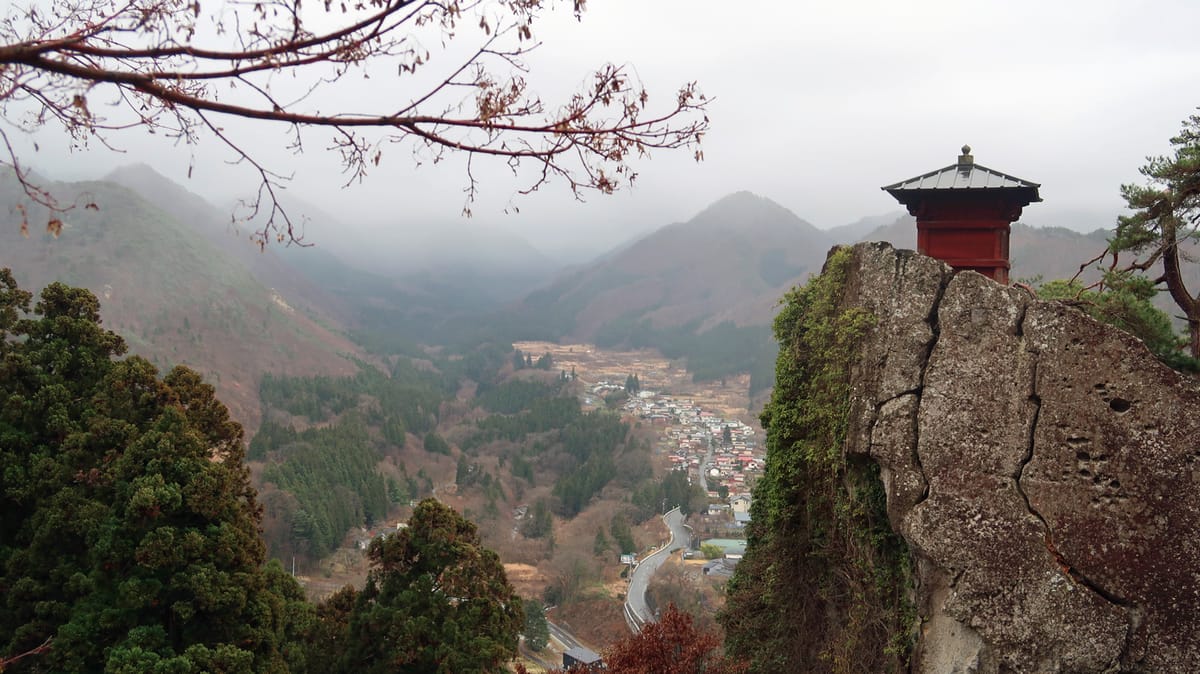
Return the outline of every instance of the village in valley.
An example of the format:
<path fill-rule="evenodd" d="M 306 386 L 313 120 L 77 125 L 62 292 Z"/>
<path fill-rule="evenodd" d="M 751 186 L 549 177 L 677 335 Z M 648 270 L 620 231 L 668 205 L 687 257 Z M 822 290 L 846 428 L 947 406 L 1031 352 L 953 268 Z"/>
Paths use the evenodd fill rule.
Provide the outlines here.
<path fill-rule="evenodd" d="M 676 535 L 673 544 L 682 546 L 653 568 L 642 568 L 649 580 L 640 591 L 651 601 L 689 602 L 687 608 L 707 628 L 716 629 L 715 616 L 724 603 L 724 585 L 745 553 L 745 526 L 750 522 L 751 491 L 765 468 L 765 437 L 755 412 L 750 410 L 749 375 L 741 374 L 716 381 L 696 382 L 680 361 L 673 361 L 652 350 L 618 351 L 581 343 L 517 342 L 513 348 L 536 359 L 547 356 L 564 380 L 568 379 L 584 410 L 606 409 L 620 414 L 634 434 L 648 442 L 655 472 L 660 478 L 672 471 L 686 472 L 688 485 L 699 486 L 706 497 L 685 520 L 688 541 Z M 578 655 L 598 656 L 595 650 L 627 633 L 620 606 L 630 591 L 634 571 L 668 542 L 668 528 L 662 518 L 654 517 L 636 527 L 640 541 L 650 545 L 605 561 L 597 577 L 604 591 L 573 606 L 561 606 L 548 612 L 555 635 L 541 653 L 523 652 L 528 672 L 548 671 Z M 531 512 L 531 498 L 513 507 L 511 534 L 500 537 L 484 534 L 489 543 L 501 552 L 507 577 L 524 596 L 541 597 L 553 579 L 553 563 L 546 565 L 529 556 L 529 540 L 520 534 Z M 363 582 L 366 570 L 365 550 L 371 539 L 405 526 L 402 516 L 351 533 L 346 544 L 322 564 L 322 573 L 301 578 L 312 596 L 327 596 L 349 582 Z M 607 523 L 615 501 L 591 515 L 555 525 L 561 549 L 570 550 L 576 540 L 589 540 L 595 523 Z M 435 497 L 466 513 L 479 506 L 468 492 L 461 492 L 451 478 L 452 465 L 433 471 Z M 678 503 L 661 503 L 659 512 L 671 510 Z"/>
<path fill-rule="evenodd" d="M 630 394 L 619 408 L 630 423 L 655 430 L 655 456 L 663 470 L 686 470 L 691 484 L 700 484 L 708 498 L 707 510 L 697 514 L 694 521 L 699 526 L 692 547 L 698 550 L 702 541 L 723 548 L 722 563 L 704 572 L 728 573 L 744 551 L 743 529 L 750 519 L 751 490 L 765 466 L 764 436 L 756 415 L 749 410 L 749 375 L 742 374 L 716 382 L 694 382 L 689 371 L 652 350 L 623 351 L 609 350 L 585 344 L 558 344 L 547 342 L 519 342 L 513 346 L 525 353 L 550 355 L 556 367 L 572 374 L 582 385 L 582 401 L 587 408 L 602 408 L 612 394 Z"/>

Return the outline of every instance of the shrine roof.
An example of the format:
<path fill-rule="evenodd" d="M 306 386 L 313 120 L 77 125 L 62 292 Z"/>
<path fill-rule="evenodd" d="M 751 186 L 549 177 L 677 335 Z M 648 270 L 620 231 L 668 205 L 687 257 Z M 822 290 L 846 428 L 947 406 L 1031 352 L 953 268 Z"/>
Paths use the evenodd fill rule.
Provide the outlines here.
<path fill-rule="evenodd" d="M 964 146 L 957 163 L 881 188 L 902 201 L 901 196 L 910 193 L 920 191 L 969 190 L 1022 190 L 1031 202 L 1042 201 L 1037 191 L 1041 185 L 1006 174 L 975 163 L 969 146 Z"/>

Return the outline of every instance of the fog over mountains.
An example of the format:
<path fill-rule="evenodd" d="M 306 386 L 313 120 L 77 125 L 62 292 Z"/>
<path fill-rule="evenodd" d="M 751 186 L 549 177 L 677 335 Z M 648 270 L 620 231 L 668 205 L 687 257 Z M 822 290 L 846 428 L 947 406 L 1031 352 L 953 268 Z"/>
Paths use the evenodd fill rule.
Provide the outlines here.
<path fill-rule="evenodd" d="M 832 242 L 824 233 L 772 201 L 747 192 L 734 193 L 714 203 L 687 222 L 667 225 L 622 247 L 530 294 L 522 305 L 531 312 L 539 307 L 553 308 L 562 333 L 577 339 L 591 340 L 615 322 L 648 320 L 652 327 L 660 328 L 695 323 L 701 331 L 726 320 L 742 325 L 768 323 L 774 303 L 786 288 L 818 270 Z"/>
<path fill-rule="evenodd" d="M 320 293 L 272 255 L 240 256 L 238 248 L 251 248 L 236 237 L 213 238 L 202 228 L 204 204 L 166 183 L 139 194 L 115 182 L 42 183 L 64 202 L 95 203 L 98 209 L 77 208 L 64 215 L 62 233 L 56 237 L 42 231 L 47 218 L 44 210 L 30 206 L 10 173 L 0 176 L 0 211 L 14 213 L 16 204 L 25 204 L 29 210 L 31 236 L 25 239 L 13 219 L 0 229 L 0 267 L 11 267 L 20 286 L 36 293 L 54 280 L 88 288 L 100 299 L 103 325 L 123 336 L 131 352 L 148 358 L 163 371 L 176 364 L 188 364 L 206 376 L 238 419 L 253 427 L 258 421 L 258 380 L 264 372 L 276 371 L 302 374 L 353 372 L 354 366 L 340 354 L 352 354 L 358 349 L 312 299 Z M 176 207 L 169 211 L 158 207 L 147 196 Z M 193 223 L 180 220 L 183 213 L 196 213 Z"/>
<path fill-rule="evenodd" d="M 704 207 L 687 222 L 672 223 L 574 266 L 538 251 L 537 244 L 470 218 L 419 228 L 406 224 L 368 234 L 315 206 L 292 200 L 290 209 L 307 214 L 302 224 L 307 247 L 270 245 L 263 251 L 248 241 L 250 226 L 231 227 L 230 208 L 215 206 L 141 164 L 114 169 L 103 181 L 48 184 L 67 197 L 85 193 L 101 208 L 71 211 L 59 238 L 37 233 L 39 210 L 31 210 L 34 236 L 23 240 L 15 223 L 0 232 L 0 265 L 12 267 L 23 286 L 36 290 L 55 279 L 85 286 L 100 296 L 107 325 L 125 335 L 133 349 L 161 365 L 189 362 L 210 377 L 241 420 L 256 422 L 257 379 L 267 370 L 293 374 L 353 371 L 351 360 L 383 345 L 418 355 L 425 346 L 527 338 L 587 340 L 610 346 L 656 346 L 674 357 L 728 360 L 724 368 L 745 370 L 768 356 L 769 325 L 781 295 L 819 270 L 831 246 L 863 240 L 886 240 L 902 248 L 915 245 L 915 224 L 902 212 L 873 216 L 830 230 L 820 230 L 773 201 L 748 192 L 735 192 Z M 1013 278 L 1069 276 L 1104 248 L 1105 234 L 1016 226 L 1013 230 Z M 9 175 L 0 186 L 0 207 L 12 213 L 24 197 Z M 736 356 L 716 348 L 736 344 Z"/>

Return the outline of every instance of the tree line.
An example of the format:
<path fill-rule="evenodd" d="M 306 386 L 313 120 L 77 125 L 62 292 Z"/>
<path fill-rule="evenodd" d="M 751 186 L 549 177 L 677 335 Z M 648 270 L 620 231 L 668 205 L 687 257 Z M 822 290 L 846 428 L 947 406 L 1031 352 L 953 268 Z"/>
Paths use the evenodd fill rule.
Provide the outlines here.
<path fill-rule="evenodd" d="M 534 464 L 554 466 L 558 475 L 552 490 L 557 513 L 565 517 L 573 517 L 585 508 L 592 498 L 618 475 L 617 459 L 629 446 L 628 438 L 629 428 L 617 415 L 603 411 L 583 412 L 577 399 L 570 396 L 545 397 L 554 390 L 551 386 L 511 381 L 492 389 L 504 395 L 487 403 L 492 407 L 515 410 L 516 414 L 494 414 L 477 422 L 475 430 L 460 445 L 467 453 L 494 441 L 523 442 L 528 436 L 538 435 L 540 439 L 512 458 L 512 473 L 532 481 Z"/>
<path fill-rule="evenodd" d="M 777 347 L 768 326 L 738 326 L 728 320 L 701 332 L 699 320 L 672 327 L 654 327 L 649 319 L 640 319 L 635 316 L 625 316 L 610 322 L 598 331 L 595 338 L 597 346 L 606 347 L 628 346 L 635 348 L 656 348 L 668 358 L 686 360 L 687 366 L 695 381 L 714 381 L 745 372 L 756 373 L 754 392 L 770 388 L 772 380 L 772 366 Z"/>
<path fill-rule="evenodd" d="M 89 291 L 51 283 L 31 310 L 32 294 L 19 289 L 9 270 L 0 270 L 0 499 L 0 666 L 4 671 L 143 672 L 496 672 L 516 654 L 518 635 L 525 623 L 522 607 L 494 553 L 482 548 L 475 526 L 444 505 L 428 499 L 417 506 L 406 530 L 374 540 L 369 551 L 371 569 L 364 590 L 345 589 L 321 604 L 309 603 L 295 580 L 268 558 L 259 530 L 263 514 L 244 462 L 243 431 L 197 373 L 180 366 L 161 376 L 146 359 L 124 356 L 125 341 L 101 326 L 98 300 Z M 336 457 L 333 464 L 310 465 L 303 443 L 325 442 L 325 438 L 303 438 L 279 452 L 295 454 L 289 468 L 276 468 L 275 479 L 311 488 L 321 469 L 336 474 L 330 481 L 347 482 L 356 460 Z M 346 444 L 327 454 L 355 453 L 366 466 L 362 429 L 349 429 Z"/>
<path fill-rule="evenodd" d="M 362 525 L 371 526 L 385 518 L 391 504 L 387 482 L 376 468 L 381 457 L 368 435 L 366 427 L 360 418 L 352 417 L 330 427 L 309 429 L 299 434 L 294 442 L 269 448 L 275 460 L 269 461 L 262 474 L 262 482 L 287 492 L 294 497 L 294 506 L 281 513 L 287 525 L 287 542 L 290 552 L 300 554 L 309 559 L 319 559 L 336 549 L 349 529 Z M 287 551 L 275 551 L 280 557 Z"/>
<path fill-rule="evenodd" d="M 650 479 L 643 482 L 632 494 L 631 501 L 637 508 L 637 519 L 643 521 L 656 513 L 662 513 L 678 505 L 685 516 L 701 510 L 707 503 L 707 496 L 698 484 L 694 485 L 690 484 L 686 471 L 678 470 L 669 470 L 661 480 Z"/>
<path fill-rule="evenodd" d="M 532 400 L 529 407 L 518 414 L 511 415 L 495 414 L 478 421 L 475 430 L 459 445 L 466 451 L 472 450 L 490 442 L 501 440 L 516 442 L 522 440 L 528 435 L 563 428 L 582 414 L 578 400 L 572 397 L 552 397 Z"/>
<path fill-rule="evenodd" d="M 305 417 L 312 422 L 327 421 L 354 409 L 362 408 L 368 416 L 368 421 L 383 428 L 389 440 L 402 445 L 405 432 L 426 433 L 436 426 L 439 405 L 456 387 L 458 378 L 449 378 L 440 372 L 419 370 L 403 357 L 391 365 L 390 372 L 386 374 L 371 366 L 361 363 L 358 374 L 347 377 L 318 376 L 298 377 L 264 374 L 260 386 L 260 398 L 265 410 L 281 410 L 293 415 Z"/>
<path fill-rule="evenodd" d="M 557 396 L 560 390 L 560 382 L 550 383 L 534 380 L 513 379 L 486 389 L 477 395 L 475 401 L 478 406 L 492 413 L 509 415 L 532 409 L 535 402 Z"/>

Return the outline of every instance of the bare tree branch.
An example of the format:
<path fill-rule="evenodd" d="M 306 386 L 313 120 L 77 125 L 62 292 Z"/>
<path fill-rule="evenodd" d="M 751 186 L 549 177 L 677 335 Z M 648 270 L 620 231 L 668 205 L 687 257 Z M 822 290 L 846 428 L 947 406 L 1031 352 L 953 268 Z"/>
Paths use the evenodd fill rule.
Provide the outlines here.
<path fill-rule="evenodd" d="M 294 243 L 299 239 L 275 192 L 289 179 L 259 162 L 218 125 L 212 115 L 289 124 L 295 137 L 290 149 L 302 152 L 301 129 L 327 131 L 350 183 L 362 179 L 380 160 L 383 144 L 410 141 L 427 148 L 467 155 L 467 214 L 479 188 L 470 159 L 489 156 L 505 160 L 515 173 L 526 160 L 540 167 L 518 194 L 528 194 L 560 179 L 578 197 L 589 190 L 607 194 L 633 183 L 637 175 L 629 163 L 658 149 L 694 148 L 694 158 L 702 159 L 699 145 L 708 127 L 705 98 L 694 83 L 683 84 L 672 101 L 652 113 L 648 94 L 624 67 L 609 64 L 596 69 L 585 88 L 554 109 L 547 108 L 526 82 L 523 58 L 538 46 L 532 31 L 533 20 L 555 0 L 376 0 L 349 7 L 326 0 L 324 14 L 315 14 L 297 0 L 225 4 L 210 12 L 196 0 L 52 0 L 47 9 L 35 5 L 14 9 L 0 21 L 0 122 L 30 132 L 54 121 L 81 146 L 93 140 L 108 145 L 108 134 L 137 128 L 194 144 L 212 136 L 257 172 L 261 185 L 246 211 L 267 216 L 253 238 L 262 246 L 271 238 Z M 386 71 L 410 88 L 406 102 L 383 109 L 322 111 L 308 102 L 318 92 L 337 92 L 352 68 L 375 74 Z M 29 196 L 55 213 L 63 209 L 30 182 L 11 144 L 7 142 L 8 160 Z M 101 118 L 89 105 L 89 96 L 114 87 L 120 112 Z M 455 40 L 478 40 L 456 61 L 448 48 L 434 55 L 422 47 L 422 38 L 437 38 L 445 49 Z M 281 95 L 271 79 L 281 74 L 309 85 L 297 96 Z M 418 70 L 442 70 L 423 87 L 414 77 Z M 312 25 L 328 25 L 331 17 L 342 21 L 333 29 L 313 30 Z M 585 2 L 574 0 L 572 9 L 578 18 Z"/>
<path fill-rule="evenodd" d="M 0 672 L 2 672 L 8 667 L 27 657 L 35 655 L 40 655 L 50 650 L 53 637 L 48 637 L 42 644 L 28 651 L 6 658 L 0 657 Z"/>

